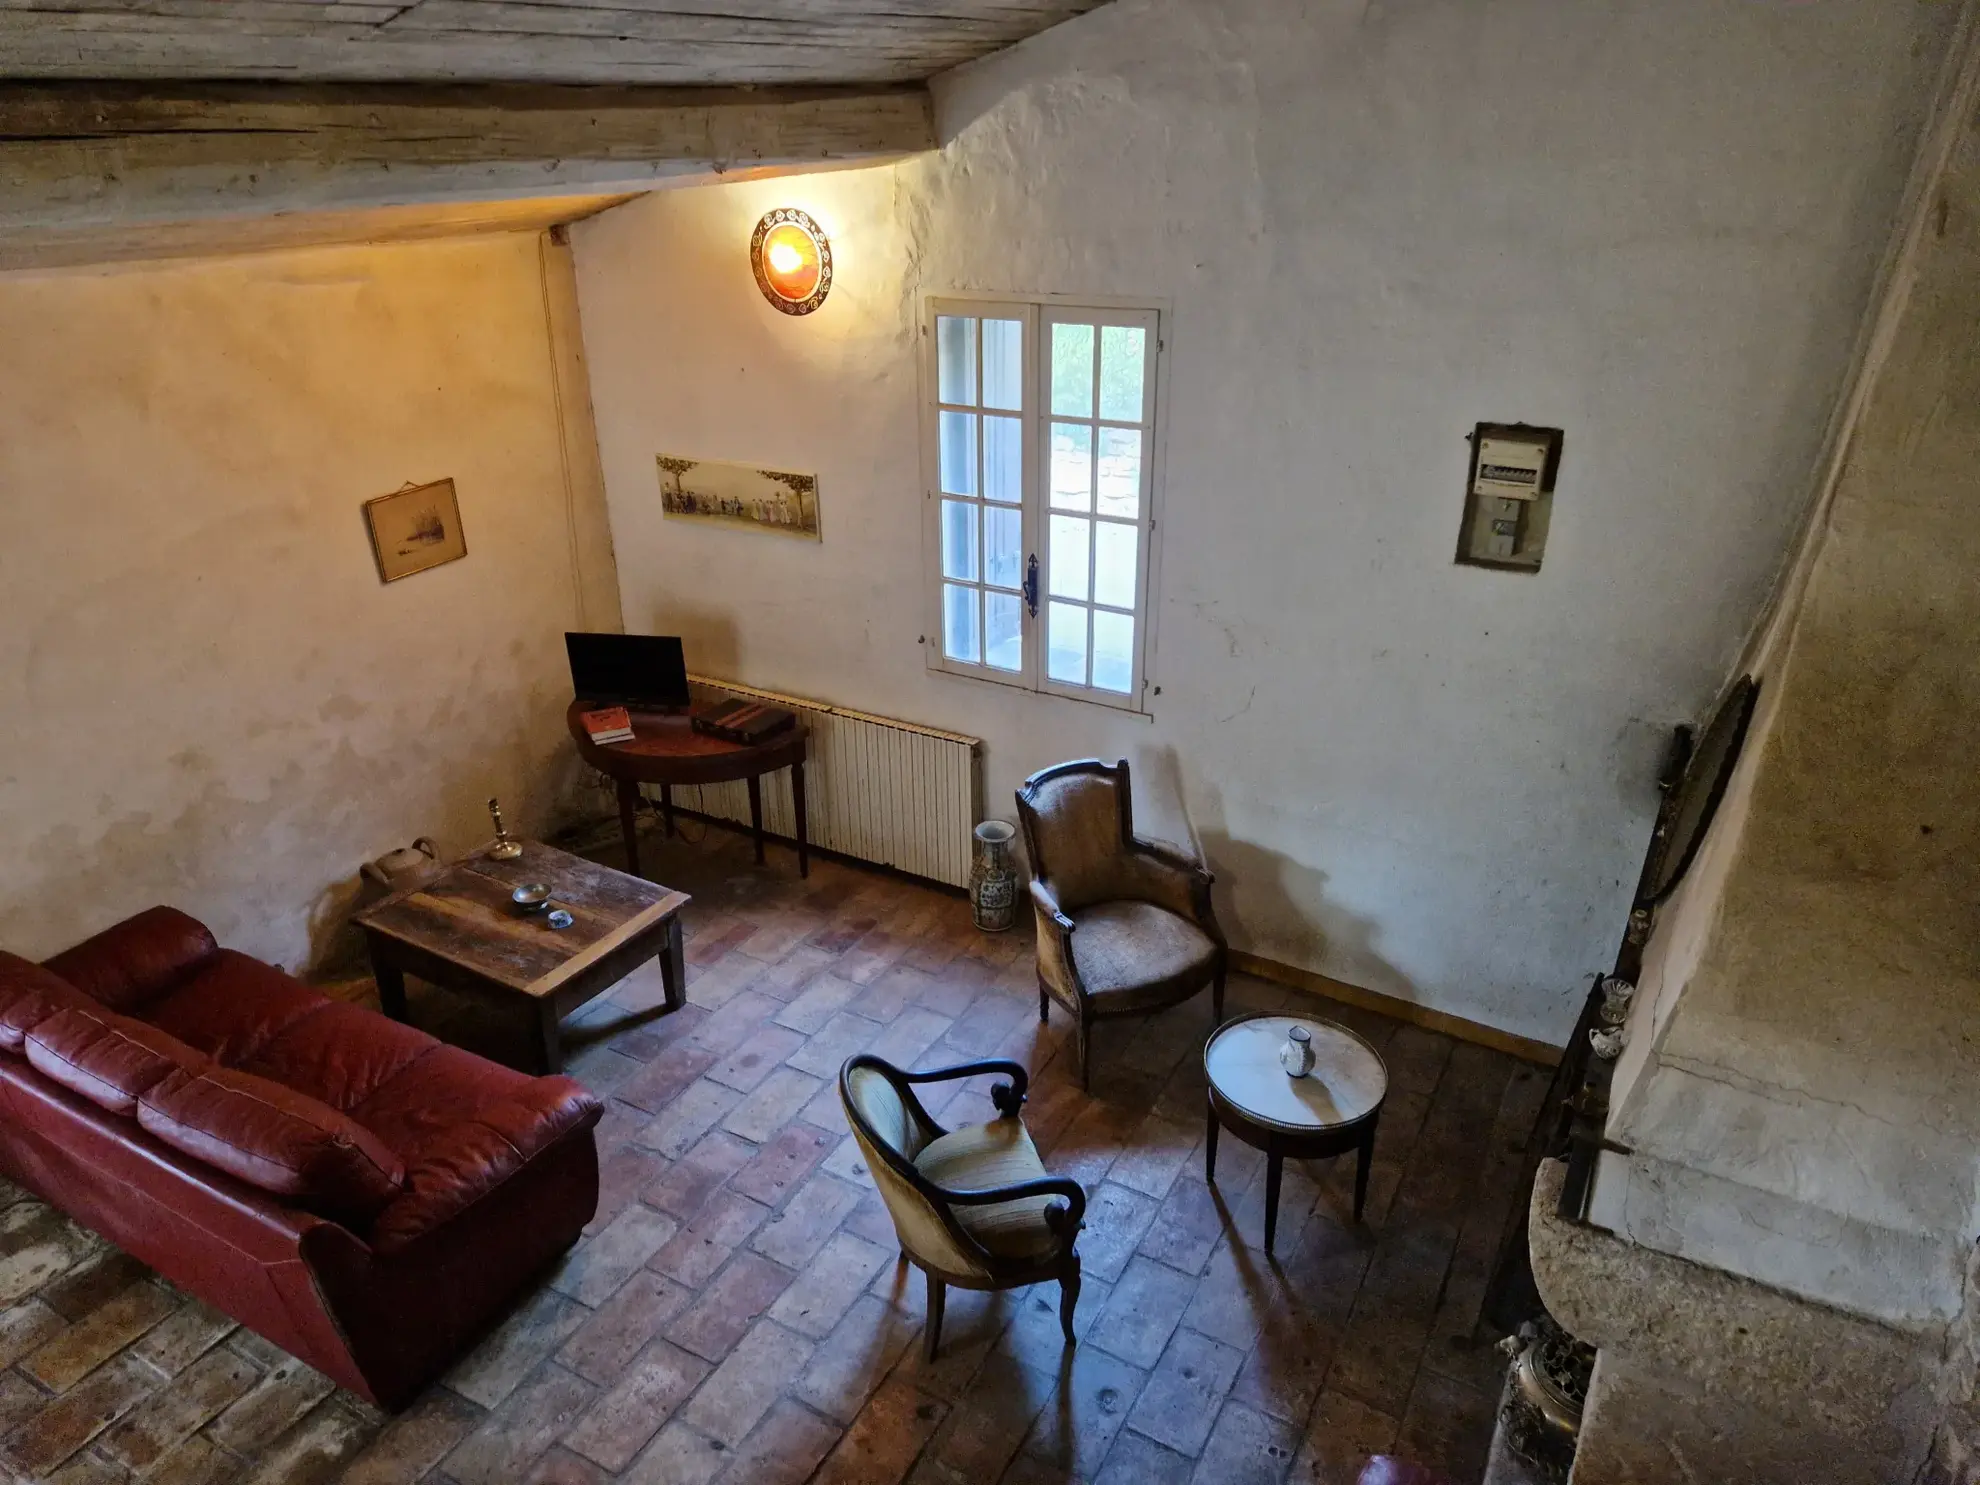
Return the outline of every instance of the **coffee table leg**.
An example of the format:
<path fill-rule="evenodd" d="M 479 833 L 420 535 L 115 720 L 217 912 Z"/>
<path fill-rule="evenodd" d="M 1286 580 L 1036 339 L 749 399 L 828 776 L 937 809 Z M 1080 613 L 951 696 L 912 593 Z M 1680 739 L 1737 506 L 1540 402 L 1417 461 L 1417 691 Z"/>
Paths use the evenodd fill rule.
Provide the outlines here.
<path fill-rule="evenodd" d="M 1205 1172 L 1206 1184 L 1214 1183 L 1214 1175 L 1220 1127 L 1214 1106 L 1209 1107 L 1206 1141 Z"/>
<path fill-rule="evenodd" d="M 792 765 L 792 782 L 798 862 L 801 878 L 808 878 L 808 834 L 804 763 L 801 759 Z"/>
<path fill-rule="evenodd" d="M 660 785 L 664 837 L 671 840 L 675 834 L 672 793 L 672 787 L 669 783 Z"/>
<path fill-rule="evenodd" d="M 1264 1239 L 1265 1250 L 1269 1254 L 1273 1252 L 1280 1195 L 1283 1161 L 1278 1153 L 1268 1153 Z"/>
<path fill-rule="evenodd" d="M 617 789 L 623 845 L 628 874 L 642 876 L 637 837 L 637 810 L 640 790 L 636 782 L 621 779 L 617 783 Z"/>
<path fill-rule="evenodd" d="M 544 1074 L 555 1074 L 561 1072 L 561 1028 L 557 1007 L 551 998 L 538 999 L 536 1007 L 539 1071 Z"/>
<path fill-rule="evenodd" d="M 1354 1217 L 1358 1224 L 1362 1218 L 1372 1161 L 1376 1121 L 1371 1119 L 1368 1128 L 1359 1145 L 1357 1153 L 1357 1166 L 1355 1182 Z"/>
<path fill-rule="evenodd" d="M 378 988 L 382 1012 L 393 1021 L 404 1022 L 408 1019 L 404 976 L 399 968 L 386 960 L 374 949 L 372 957 L 374 976 Z"/>
<path fill-rule="evenodd" d="M 665 945 L 659 957 L 663 982 L 664 1002 L 670 1010 L 679 1009 L 684 1003 L 684 957 L 683 932 L 680 920 L 677 916 L 668 922 Z"/>
<path fill-rule="evenodd" d="M 754 840 L 755 862 L 760 865 L 765 863 L 765 841 L 762 818 L 761 791 L 760 775 L 751 775 L 747 781 L 747 787 Z"/>

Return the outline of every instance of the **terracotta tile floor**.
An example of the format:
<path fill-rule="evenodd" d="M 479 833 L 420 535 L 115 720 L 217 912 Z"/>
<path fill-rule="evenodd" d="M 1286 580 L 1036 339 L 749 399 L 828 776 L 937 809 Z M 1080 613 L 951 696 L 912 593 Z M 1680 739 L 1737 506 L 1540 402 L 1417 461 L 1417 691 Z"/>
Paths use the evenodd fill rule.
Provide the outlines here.
<path fill-rule="evenodd" d="M 692 892 L 689 1007 L 669 1018 L 613 1027 L 660 1000 L 657 974 L 642 972 L 584 1015 L 570 1069 L 610 1101 L 600 1133 L 604 1195 L 586 1239 L 487 1341 L 405 1414 L 389 1420 L 14 1190 L 0 1195 L 0 1459 L 20 1478 L 63 1482 L 569 1482 L 980 1485 L 1351 1482 L 1370 1452 L 1395 1452 L 1469 1481 L 1480 1477 L 1491 1428 L 1497 1358 L 1473 1322 L 1545 1076 L 1507 1057 L 1341 1006 L 1326 1010 L 1377 1042 L 1392 1073 L 1364 1227 L 1351 1225 L 1351 1162 L 1287 1169 L 1276 1262 L 1261 1252 L 1262 1156 L 1224 1140 L 1216 1189 L 1202 1183 L 1203 1096 L 1197 1051 L 1209 1025 L 1207 997 L 1163 1015 L 1101 1028 L 1091 1098 L 1072 1081 L 1063 1015 L 1039 1027 L 1027 935 L 978 935 L 959 898 L 825 861 L 801 884 L 784 852 L 755 869 L 740 837 L 713 830 L 698 845 L 654 843 L 649 871 Z M 858 1049 L 923 1067 L 1000 1054 L 1034 1069 L 1028 1120 L 1052 1169 L 1081 1179 L 1091 1195 L 1077 1350 L 1061 1352 L 1054 1291 L 951 1295 L 940 1358 L 929 1367 L 916 1344 L 923 1284 L 900 1267 L 890 1223 L 844 1127 L 832 1075 Z M 502 1035 L 429 994 L 414 1016 L 466 1040 Z M 981 1079 L 933 1111 L 950 1124 L 993 1116 Z M 1280 1006 L 1304 998 L 1243 977 L 1231 984 L 1233 1006 Z"/>

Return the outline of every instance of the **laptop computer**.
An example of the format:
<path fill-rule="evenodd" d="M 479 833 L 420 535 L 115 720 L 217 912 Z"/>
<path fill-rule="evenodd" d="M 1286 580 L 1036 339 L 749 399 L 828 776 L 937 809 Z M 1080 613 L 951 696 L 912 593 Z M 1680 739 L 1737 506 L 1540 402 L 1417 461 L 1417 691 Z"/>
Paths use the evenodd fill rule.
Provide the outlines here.
<path fill-rule="evenodd" d="M 691 702 L 681 638 L 567 631 L 566 642 L 576 699 L 588 705 L 617 705 L 644 710 L 686 709 Z"/>

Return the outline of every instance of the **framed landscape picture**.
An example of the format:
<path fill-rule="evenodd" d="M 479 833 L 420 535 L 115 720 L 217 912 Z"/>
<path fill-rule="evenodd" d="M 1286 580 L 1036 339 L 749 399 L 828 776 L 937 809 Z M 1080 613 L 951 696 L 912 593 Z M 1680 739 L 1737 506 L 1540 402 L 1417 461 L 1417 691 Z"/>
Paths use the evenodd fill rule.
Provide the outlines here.
<path fill-rule="evenodd" d="M 454 481 L 450 478 L 368 500 L 363 507 L 381 579 L 387 583 L 465 557 L 466 548 Z"/>
<path fill-rule="evenodd" d="M 821 541 L 816 476 L 662 454 L 657 457 L 664 515 L 766 530 Z"/>

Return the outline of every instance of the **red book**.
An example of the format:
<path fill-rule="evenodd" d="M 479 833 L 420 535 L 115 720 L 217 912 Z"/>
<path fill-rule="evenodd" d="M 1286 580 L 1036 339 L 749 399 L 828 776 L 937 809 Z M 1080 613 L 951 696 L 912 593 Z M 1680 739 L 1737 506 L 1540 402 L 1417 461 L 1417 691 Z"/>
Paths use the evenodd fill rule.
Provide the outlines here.
<path fill-rule="evenodd" d="M 628 711 L 623 707 L 611 707 L 582 713 L 580 719 L 591 741 L 596 745 L 608 745 L 632 740 L 635 736 Z"/>

